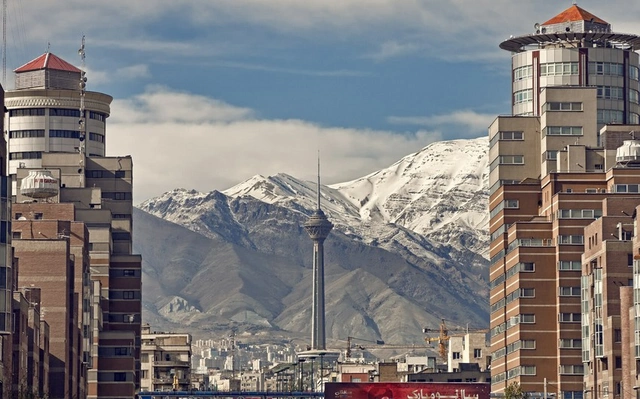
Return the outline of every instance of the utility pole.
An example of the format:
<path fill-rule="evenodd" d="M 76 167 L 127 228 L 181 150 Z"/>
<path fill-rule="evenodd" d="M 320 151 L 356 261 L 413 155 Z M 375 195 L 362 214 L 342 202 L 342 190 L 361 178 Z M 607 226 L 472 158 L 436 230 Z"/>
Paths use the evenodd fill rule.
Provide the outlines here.
<path fill-rule="evenodd" d="M 234 328 L 233 327 L 232 332 L 230 335 L 231 341 L 231 350 L 232 356 L 231 360 L 232 372 L 232 380 L 235 380 L 235 349 L 236 344 L 235 340 L 236 336 L 236 329 Z"/>

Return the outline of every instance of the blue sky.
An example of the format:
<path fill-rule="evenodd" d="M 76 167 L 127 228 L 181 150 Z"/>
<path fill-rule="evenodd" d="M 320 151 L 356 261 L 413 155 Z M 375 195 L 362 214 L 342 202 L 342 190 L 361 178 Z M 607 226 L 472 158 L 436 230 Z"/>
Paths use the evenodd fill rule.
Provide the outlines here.
<path fill-rule="evenodd" d="M 497 44 L 511 35 L 531 34 L 534 22 L 543 22 L 572 5 L 568 0 L 185 0 L 33 1 L 10 1 L 7 22 L 7 88 L 14 86 L 12 70 L 45 52 L 50 42 L 50 51 L 79 67 L 78 50 L 83 33 L 86 37 L 88 88 L 114 96 L 107 134 L 108 155 L 131 154 L 134 158 L 136 203 L 180 186 L 205 191 L 225 189 L 256 174 L 286 173 L 309 180 L 315 172 L 315 152 L 320 149 L 323 161 L 323 181 L 333 183 L 360 177 L 388 165 L 436 140 L 480 137 L 497 114 L 510 113 L 510 54 L 499 49 Z M 614 31 L 639 34 L 640 1 L 618 0 L 615 8 L 603 1 L 585 0 L 577 4 L 613 24 Z"/>

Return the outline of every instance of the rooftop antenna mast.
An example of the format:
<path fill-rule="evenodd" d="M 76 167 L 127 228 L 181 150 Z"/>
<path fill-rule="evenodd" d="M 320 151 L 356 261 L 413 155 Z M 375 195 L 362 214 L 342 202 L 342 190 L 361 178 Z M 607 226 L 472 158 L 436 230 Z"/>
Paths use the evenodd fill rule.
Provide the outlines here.
<path fill-rule="evenodd" d="M 7 39 L 6 41 L 7 35 L 7 0 L 3 0 L 2 20 L 3 32 L 3 37 L 2 60 L 3 73 L 2 78 L 2 86 L 6 88 L 6 61 Z"/>
<path fill-rule="evenodd" d="M 81 59 L 81 66 L 79 86 L 80 94 L 79 92 L 80 101 L 79 112 L 80 114 L 78 122 L 79 136 L 79 145 L 78 149 L 82 156 L 80 162 L 79 175 L 80 173 L 81 186 L 83 186 L 84 176 L 83 164 L 85 161 L 85 150 L 86 128 L 85 98 L 85 92 L 87 79 L 86 77 L 85 54 L 85 35 L 82 36 L 81 46 L 78 52 Z"/>

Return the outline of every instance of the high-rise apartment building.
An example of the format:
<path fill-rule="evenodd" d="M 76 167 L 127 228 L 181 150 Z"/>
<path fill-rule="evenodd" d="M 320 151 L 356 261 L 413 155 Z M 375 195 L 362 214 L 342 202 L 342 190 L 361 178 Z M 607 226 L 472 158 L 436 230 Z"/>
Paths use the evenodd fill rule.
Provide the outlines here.
<path fill-rule="evenodd" d="M 574 4 L 569 8 L 546 22 L 534 25 L 535 33 L 506 40 L 499 47 L 512 52 L 512 116 L 498 117 L 490 127 L 490 302 L 492 391 L 499 394 L 512 382 L 518 382 L 526 392 L 552 393 L 567 399 L 606 398 L 609 392 L 615 395 L 623 374 L 620 343 L 621 315 L 621 287 L 632 284 L 632 216 L 640 201 L 637 187 L 640 180 L 640 142 L 636 140 L 635 131 L 640 131 L 639 60 L 640 36 L 614 33 L 610 24 Z M 601 379 L 604 370 L 608 370 L 606 385 Z M 623 226 L 614 233 L 611 226 Z"/>
<path fill-rule="evenodd" d="M 85 73 L 51 53 L 46 53 L 16 70 L 16 89 L 6 94 L 5 128 L 9 142 L 9 173 L 13 188 L 12 197 L 14 208 L 11 213 L 14 220 L 13 233 L 19 264 L 18 285 L 41 287 L 45 321 L 54 317 L 48 308 L 62 312 L 71 323 L 63 326 L 50 323 L 52 357 L 49 368 L 52 386 L 59 383 L 67 386 L 50 391 L 50 397 L 131 398 L 140 385 L 141 257 L 132 253 L 132 212 L 133 164 L 130 156 L 105 157 L 106 120 L 109 116 L 111 97 L 101 93 L 85 91 Z M 56 279 L 66 290 L 57 296 L 48 292 L 45 286 L 52 281 L 41 277 L 56 268 L 62 270 Z M 63 353 L 69 362 L 55 363 L 63 357 L 54 353 Z M 57 339 L 61 334 L 68 338 L 61 343 Z M 46 270 L 38 275 L 38 267 Z"/>

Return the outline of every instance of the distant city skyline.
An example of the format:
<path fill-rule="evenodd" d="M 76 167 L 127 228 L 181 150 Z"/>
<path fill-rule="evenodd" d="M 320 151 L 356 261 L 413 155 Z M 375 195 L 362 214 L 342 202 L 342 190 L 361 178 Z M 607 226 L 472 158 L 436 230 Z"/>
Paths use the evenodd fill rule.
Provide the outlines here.
<path fill-rule="evenodd" d="M 319 147 L 325 159 L 323 181 L 329 184 L 352 179 L 384 167 L 436 140 L 483 136 L 495 115 L 510 113 L 509 54 L 497 48 L 503 39 L 533 32 L 531 21 L 544 21 L 570 5 L 571 1 L 523 1 L 485 0 L 458 2 L 391 0 L 346 0 L 342 2 L 278 0 L 271 1 L 245 0 L 203 2 L 158 0 L 151 3 L 115 0 L 110 2 L 67 2 L 63 8 L 55 1 L 40 1 L 37 8 L 19 2 L 8 2 L 7 90 L 13 87 L 13 70 L 49 50 L 75 65 L 81 64 L 77 53 L 83 33 L 86 37 L 88 90 L 105 92 L 115 98 L 108 123 L 107 152 L 131 154 L 135 158 L 136 203 L 178 187 L 202 191 L 223 190 L 256 174 L 286 173 L 313 181 L 315 152 Z M 640 4 L 629 0 L 617 2 L 617 8 L 596 0 L 577 3 L 612 24 L 617 32 L 639 33 L 634 15 L 640 14 Z"/>

